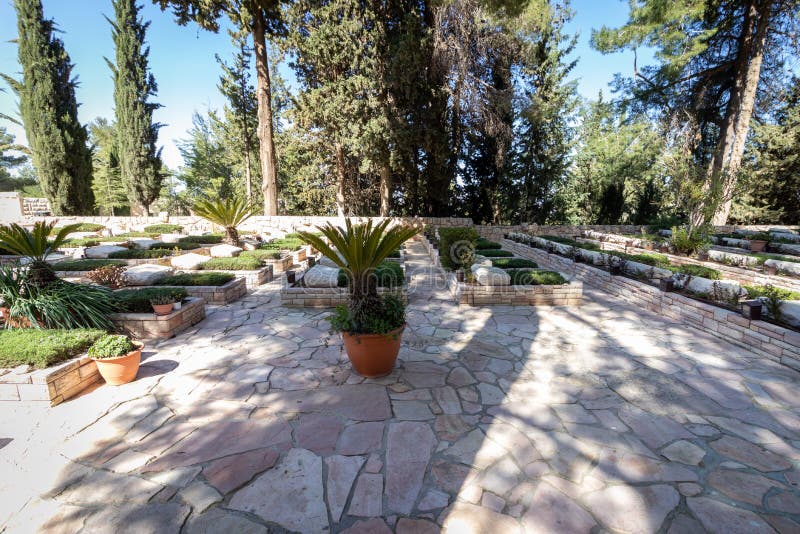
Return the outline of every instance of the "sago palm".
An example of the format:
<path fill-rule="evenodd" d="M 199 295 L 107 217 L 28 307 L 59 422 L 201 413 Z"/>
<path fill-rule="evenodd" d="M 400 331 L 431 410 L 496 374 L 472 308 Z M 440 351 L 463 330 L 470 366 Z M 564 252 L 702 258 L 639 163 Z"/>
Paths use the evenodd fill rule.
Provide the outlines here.
<path fill-rule="evenodd" d="M 214 200 L 201 200 L 195 203 L 193 207 L 194 214 L 204 218 L 213 223 L 223 227 L 225 232 L 225 242 L 232 245 L 238 246 L 240 242 L 237 227 L 248 219 L 256 214 L 256 207 L 248 202 L 236 199 L 227 198 L 224 201 L 220 199 Z"/>
<path fill-rule="evenodd" d="M 416 234 L 417 230 L 408 226 L 396 226 L 389 228 L 391 220 L 385 220 L 373 226 L 372 220 L 365 224 L 353 224 L 347 219 L 345 228 L 335 227 L 329 223 L 317 228 L 330 243 L 318 236 L 307 232 L 299 232 L 303 239 L 317 249 L 346 272 L 349 280 L 349 305 L 351 312 L 358 322 L 380 303 L 377 290 L 377 278 L 374 271 L 391 253 Z"/>
<path fill-rule="evenodd" d="M 36 222 L 32 231 L 30 231 L 16 223 L 0 227 L 0 246 L 14 254 L 23 256 L 29 260 L 29 279 L 32 284 L 40 287 L 48 284 L 57 278 L 51 266 L 46 261 L 47 257 L 58 249 L 66 240 L 69 234 L 79 228 L 78 224 L 68 225 L 62 228 L 50 240 L 50 235 L 56 223 Z"/>

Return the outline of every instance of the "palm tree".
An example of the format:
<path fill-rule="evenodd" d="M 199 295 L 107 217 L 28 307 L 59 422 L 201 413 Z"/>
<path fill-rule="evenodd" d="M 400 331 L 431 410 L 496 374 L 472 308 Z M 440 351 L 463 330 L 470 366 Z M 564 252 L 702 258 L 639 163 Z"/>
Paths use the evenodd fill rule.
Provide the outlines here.
<path fill-rule="evenodd" d="M 225 232 L 224 242 L 238 247 L 240 243 L 237 227 L 248 219 L 256 214 L 256 207 L 248 202 L 236 199 L 228 198 L 224 200 L 201 200 L 195 203 L 193 207 L 193 212 L 197 215 L 206 219 L 213 223 L 223 227 Z"/>
<path fill-rule="evenodd" d="M 68 235 L 79 228 L 79 224 L 66 225 L 57 232 L 51 241 L 49 237 L 56 223 L 47 223 L 39 221 L 35 224 L 32 232 L 18 224 L 14 223 L 4 226 L 0 226 L 0 246 L 14 254 L 23 256 L 29 260 L 28 267 L 29 280 L 32 285 L 39 287 L 45 286 L 57 279 L 54 270 L 46 261 L 47 257 L 58 249 L 66 240 Z"/>
<path fill-rule="evenodd" d="M 364 319 L 377 309 L 382 304 L 377 291 L 376 269 L 391 253 L 416 234 L 417 230 L 408 226 L 396 226 L 389 228 L 391 221 L 387 219 L 374 226 L 372 222 L 354 225 L 347 219 L 345 228 L 335 227 L 329 223 L 317 228 L 330 243 L 317 235 L 306 232 L 298 232 L 306 242 L 312 245 L 346 272 L 349 280 L 349 307 L 354 325 L 364 325 Z"/>

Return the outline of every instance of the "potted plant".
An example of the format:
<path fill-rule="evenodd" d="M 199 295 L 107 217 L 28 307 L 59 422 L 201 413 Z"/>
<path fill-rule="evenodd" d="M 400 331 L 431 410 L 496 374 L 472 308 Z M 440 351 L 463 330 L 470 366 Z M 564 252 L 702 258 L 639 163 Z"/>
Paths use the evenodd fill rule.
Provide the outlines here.
<path fill-rule="evenodd" d="M 345 348 L 355 372 L 367 377 L 383 376 L 391 372 L 398 355 L 402 333 L 405 326 L 405 303 L 400 296 L 390 293 L 378 295 L 376 269 L 392 252 L 417 233 L 416 229 L 406 226 L 389 227 L 391 220 L 385 220 L 375 225 L 371 221 L 365 224 L 352 224 L 348 218 L 345 228 L 339 228 L 329 224 L 318 228 L 328 242 L 316 235 L 300 231 L 301 236 L 344 270 L 348 279 L 348 304 L 338 306 L 334 314 L 329 318 L 332 330 L 341 332 Z"/>
<path fill-rule="evenodd" d="M 124 335 L 104 335 L 95 342 L 88 350 L 88 356 L 96 362 L 99 373 L 109 385 L 118 385 L 130 382 L 136 377 L 140 363 L 143 344 L 139 342 L 134 342 Z"/>
<path fill-rule="evenodd" d="M 174 308 L 174 304 L 176 300 L 173 296 L 165 294 L 163 295 L 157 295 L 150 300 L 150 302 L 153 308 L 155 315 L 160 316 L 168 315 L 172 313 Z"/>
<path fill-rule="evenodd" d="M 763 252 L 766 248 L 768 244 L 771 236 L 767 233 L 761 232 L 750 236 L 749 240 L 750 248 L 751 252 Z"/>

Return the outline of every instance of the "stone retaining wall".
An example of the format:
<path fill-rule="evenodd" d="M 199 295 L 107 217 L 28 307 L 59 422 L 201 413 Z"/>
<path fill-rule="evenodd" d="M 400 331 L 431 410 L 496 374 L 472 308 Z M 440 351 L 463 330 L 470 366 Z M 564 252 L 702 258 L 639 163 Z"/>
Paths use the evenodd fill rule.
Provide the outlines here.
<path fill-rule="evenodd" d="M 293 257 L 290 253 L 278 259 L 265 259 L 264 261 L 267 265 L 272 267 L 273 271 L 273 276 L 284 272 L 290 269 L 293 264 Z"/>
<path fill-rule="evenodd" d="M 762 321 L 750 321 L 738 313 L 687 297 L 677 293 L 666 293 L 645 283 L 621 276 L 612 276 L 609 272 L 544 251 L 503 239 L 504 247 L 521 257 L 527 258 L 549 268 L 573 274 L 576 279 L 648 310 L 696 327 L 715 336 L 720 337 L 800 371 L 800 333 Z"/>
<path fill-rule="evenodd" d="M 239 299 L 247 294 L 247 287 L 246 280 L 242 277 L 238 277 L 221 286 L 141 286 L 142 289 L 146 287 L 157 288 L 173 287 L 184 289 L 190 297 L 196 297 L 204 300 L 206 304 L 213 305 L 226 305 Z M 131 289 L 140 289 L 138 287 Z"/>
<path fill-rule="evenodd" d="M 448 287 L 456 302 L 462 304 L 473 306 L 496 305 L 509 305 L 514 306 L 521 305 L 544 306 L 580 306 L 582 302 L 582 293 L 583 283 L 576 280 L 564 285 L 527 285 L 487 286 L 475 285 L 458 282 L 454 273 L 447 273 Z"/>
<path fill-rule="evenodd" d="M 273 265 L 267 265 L 258 270 L 214 270 L 190 271 L 191 272 L 215 272 L 231 274 L 245 280 L 247 290 L 252 290 L 256 289 L 260 286 L 273 280 Z"/>
<path fill-rule="evenodd" d="M 120 313 L 111 315 L 112 321 L 126 334 L 137 339 L 168 339 L 198 323 L 205 318 L 205 303 L 202 298 L 191 297 L 183 304 L 181 308 L 166 316 L 157 316 L 153 313 Z"/>
<path fill-rule="evenodd" d="M 13 370 L 0 376 L 0 401 L 49 401 L 51 406 L 59 404 L 77 395 L 94 384 L 102 381 L 95 362 L 86 356 L 81 356 L 52 367 L 26 372 L 17 372 Z"/>
<path fill-rule="evenodd" d="M 281 300 L 281 305 L 288 307 L 299 307 L 322 308 L 335 307 L 341 304 L 347 304 L 348 298 L 348 289 L 339 287 L 333 288 L 324 288 L 290 287 L 284 276 L 283 285 L 280 292 Z M 378 287 L 378 294 L 394 292 L 398 289 Z M 407 299 L 407 284 L 400 291 L 404 299 Z"/>

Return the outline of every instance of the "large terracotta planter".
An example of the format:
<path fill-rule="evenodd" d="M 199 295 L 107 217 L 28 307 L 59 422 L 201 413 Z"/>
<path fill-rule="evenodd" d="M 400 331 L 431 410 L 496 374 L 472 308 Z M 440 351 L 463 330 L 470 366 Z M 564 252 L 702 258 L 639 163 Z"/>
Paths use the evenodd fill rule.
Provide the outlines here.
<path fill-rule="evenodd" d="M 402 333 L 405 326 L 402 326 L 386 334 L 350 334 L 343 331 L 342 335 L 345 348 L 354 370 L 362 376 L 371 378 L 383 376 L 391 373 L 399 353 Z"/>
<path fill-rule="evenodd" d="M 141 342 L 133 342 L 136 349 L 123 356 L 112 358 L 92 359 L 96 362 L 99 373 L 108 385 L 119 385 L 128 383 L 134 380 L 138 372 L 141 358 L 141 352 L 144 346 Z"/>
<path fill-rule="evenodd" d="M 750 243 L 750 248 L 751 252 L 760 252 L 764 251 L 769 241 L 759 240 L 752 240 L 748 243 Z"/>
<path fill-rule="evenodd" d="M 157 304 L 152 305 L 155 315 L 160 316 L 168 315 L 172 313 L 174 305 L 172 302 L 168 304 L 163 304 L 155 305 Z"/>

